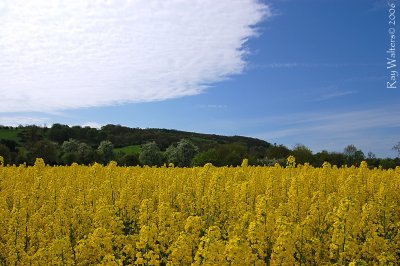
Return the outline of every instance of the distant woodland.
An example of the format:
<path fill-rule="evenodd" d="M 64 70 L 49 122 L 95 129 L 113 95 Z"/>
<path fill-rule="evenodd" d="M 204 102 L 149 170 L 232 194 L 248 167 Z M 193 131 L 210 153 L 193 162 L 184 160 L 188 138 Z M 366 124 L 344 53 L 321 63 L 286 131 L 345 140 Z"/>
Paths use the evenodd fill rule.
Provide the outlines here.
<path fill-rule="evenodd" d="M 359 165 L 364 159 L 370 167 L 394 168 L 400 165 L 400 158 L 378 158 L 371 152 L 367 154 L 350 144 L 341 152 L 334 152 L 322 151 L 314 154 L 307 146 L 299 144 L 291 149 L 283 145 L 273 144 L 259 139 L 241 136 L 225 136 L 165 129 L 150 128 L 146 129 L 125 127 L 120 125 L 106 125 L 99 129 L 89 127 L 73 126 L 55 124 L 50 127 L 42 127 L 33 125 L 13 127 L 0 126 L 0 155 L 4 158 L 5 164 L 33 164 L 36 158 L 43 158 L 46 163 L 52 165 L 88 164 L 99 163 L 106 164 L 111 161 L 116 161 L 119 165 L 130 166 L 142 165 L 159 166 L 166 164 L 173 164 L 180 167 L 201 166 L 207 163 L 211 163 L 216 166 L 239 166 L 245 157 L 251 165 L 285 165 L 287 156 L 293 155 L 300 164 L 309 163 L 314 166 L 320 166 L 326 161 L 339 167 L 345 165 Z M 392 147 L 400 153 L 400 144 Z"/>

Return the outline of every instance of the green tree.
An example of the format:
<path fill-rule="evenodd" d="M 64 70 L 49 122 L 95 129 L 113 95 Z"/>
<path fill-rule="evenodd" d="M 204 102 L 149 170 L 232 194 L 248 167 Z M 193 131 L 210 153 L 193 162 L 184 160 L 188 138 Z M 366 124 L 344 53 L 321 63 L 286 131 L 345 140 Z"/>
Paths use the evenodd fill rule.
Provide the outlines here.
<path fill-rule="evenodd" d="M 286 146 L 282 145 L 278 145 L 274 144 L 267 149 L 266 153 L 266 157 L 269 159 L 276 159 L 285 158 L 285 159 L 289 156 L 290 152 L 290 151 Z"/>
<path fill-rule="evenodd" d="M 48 138 L 52 141 L 56 142 L 60 144 L 69 139 L 70 139 L 72 131 L 68 125 L 63 125 L 56 123 L 57 124 L 53 124 L 51 128 L 48 131 Z"/>
<path fill-rule="evenodd" d="M 87 164 L 88 164 L 94 161 L 94 152 L 92 148 L 88 144 L 81 142 L 80 144 L 79 142 L 78 151 L 79 159 L 80 163 Z"/>
<path fill-rule="evenodd" d="M 53 164 L 57 163 L 58 159 L 58 145 L 55 143 L 51 141 L 47 140 L 40 140 L 33 144 L 32 148 L 31 148 L 29 156 L 30 158 L 30 163 L 34 163 L 36 158 L 41 158 L 48 164 Z"/>
<path fill-rule="evenodd" d="M 177 166 L 182 167 L 186 167 L 191 165 L 192 160 L 198 152 L 199 148 L 190 141 L 186 139 L 181 139 L 183 140 L 179 141 L 176 147 L 172 145 L 168 147 L 165 153 L 166 158 L 168 162 L 173 163 Z"/>
<path fill-rule="evenodd" d="M 218 156 L 215 148 L 212 148 L 208 150 L 203 152 L 198 153 L 192 160 L 192 164 L 195 166 L 203 166 L 208 163 L 210 163 L 214 165 L 216 165 L 219 163 L 218 160 Z"/>
<path fill-rule="evenodd" d="M 118 165 L 129 166 L 135 166 L 140 164 L 139 159 L 137 154 L 123 154 L 117 157 L 119 158 L 117 159 Z"/>
<path fill-rule="evenodd" d="M 379 162 L 380 160 L 376 158 L 376 155 L 372 152 L 368 152 L 367 156 L 366 161 L 368 165 L 368 166 L 379 167 Z"/>
<path fill-rule="evenodd" d="M 0 143 L 0 156 L 2 156 L 4 160 L 5 165 L 6 164 L 9 164 L 11 161 L 11 154 L 9 148 L 5 145 Z"/>
<path fill-rule="evenodd" d="M 79 158 L 78 151 L 79 143 L 78 141 L 73 139 L 69 139 L 68 141 L 64 141 L 62 145 L 61 146 L 61 160 L 64 164 L 68 164 L 69 165 L 75 162 L 79 163 L 78 162 Z"/>
<path fill-rule="evenodd" d="M 347 165 L 359 165 L 361 161 L 365 159 L 365 156 L 363 152 L 355 147 L 353 144 L 346 146 L 343 153 L 345 157 Z"/>
<path fill-rule="evenodd" d="M 71 165 L 73 163 L 80 163 L 78 153 L 76 152 L 69 152 L 61 155 L 61 159 L 60 157 L 62 163 L 67 165 Z"/>
<path fill-rule="evenodd" d="M 31 126 L 21 127 L 21 129 L 17 134 L 21 142 L 25 144 L 26 147 L 31 147 L 34 143 L 43 139 L 44 137 L 44 133 L 45 129 L 34 125 Z"/>
<path fill-rule="evenodd" d="M 143 145 L 142 144 L 142 149 L 140 154 L 139 156 L 139 160 L 142 165 L 157 166 L 163 165 L 164 161 L 163 155 L 161 152 L 159 148 L 155 142 L 150 142 Z"/>
<path fill-rule="evenodd" d="M 101 141 L 99 145 L 97 150 L 100 156 L 101 156 L 101 160 L 105 163 L 106 163 L 114 159 L 115 156 L 114 151 L 114 146 L 111 141 L 105 140 L 103 141 Z"/>
<path fill-rule="evenodd" d="M 394 168 L 396 167 L 396 163 L 395 160 L 394 160 L 390 158 L 384 158 L 386 159 L 381 159 L 380 161 L 380 165 L 383 169 L 387 169 Z"/>
<path fill-rule="evenodd" d="M 17 152 L 17 148 L 18 144 L 16 141 L 7 139 L 1 139 L 0 142 L 0 144 L 3 144 L 8 147 L 9 151 L 12 152 Z"/>
<path fill-rule="evenodd" d="M 224 166 L 229 165 L 236 166 L 241 165 L 243 159 L 248 156 L 246 147 L 239 143 L 233 143 L 231 144 L 222 144 L 208 150 L 204 152 L 197 154 L 193 159 L 193 165 L 197 165 L 199 166 L 203 165 L 207 163 L 211 163 L 216 166 Z"/>
<path fill-rule="evenodd" d="M 64 141 L 61 147 L 61 161 L 66 164 L 71 164 L 74 162 L 81 164 L 88 164 L 92 162 L 93 162 L 94 158 L 93 149 L 87 144 L 79 141 L 75 139 L 69 139 L 68 141 Z M 103 153 L 101 154 L 102 158 L 103 160 Z M 102 149 L 106 150 L 105 149 L 104 146 Z M 108 162 L 105 159 L 104 162 Z"/>
<path fill-rule="evenodd" d="M 62 152 L 65 153 L 71 153 L 76 152 L 77 154 L 80 142 L 74 139 L 69 139 L 68 141 L 64 141 L 61 147 Z"/>
<path fill-rule="evenodd" d="M 296 159 L 296 162 L 300 164 L 308 163 L 312 163 L 313 157 L 312 151 L 309 148 L 302 144 L 296 144 L 293 149 L 291 153 Z"/>

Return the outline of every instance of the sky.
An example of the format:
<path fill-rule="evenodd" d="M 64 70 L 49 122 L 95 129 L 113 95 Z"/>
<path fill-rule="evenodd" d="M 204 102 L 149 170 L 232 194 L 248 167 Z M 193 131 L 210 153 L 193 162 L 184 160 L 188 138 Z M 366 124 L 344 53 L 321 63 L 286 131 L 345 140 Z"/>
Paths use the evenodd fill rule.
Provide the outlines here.
<path fill-rule="evenodd" d="M 394 60 L 397 52 L 395 20 L 400 11 L 400 3 L 394 0 L 193 0 L 52 0 L 0 0 L 0 125 L 51 125 L 56 123 L 97 127 L 108 124 L 145 128 L 163 128 L 226 135 L 240 135 L 258 138 L 292 148 L 295 144 L 302 144 L 314 151 L 342 151 L 346 145 L 353 144 L 365 153 L 372 152 L 379 157 L 396 157 L 393 146 L 400 141 L 400 87 L 397 63 L 388 64 L 388 59 Z"/>

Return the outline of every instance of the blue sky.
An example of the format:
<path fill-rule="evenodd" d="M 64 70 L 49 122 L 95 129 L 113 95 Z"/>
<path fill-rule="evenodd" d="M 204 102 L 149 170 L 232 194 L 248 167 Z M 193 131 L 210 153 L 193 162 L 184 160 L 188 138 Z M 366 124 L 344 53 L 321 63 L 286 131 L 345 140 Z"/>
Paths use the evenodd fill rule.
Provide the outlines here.
<path fill-rule="evenodd" d="M 397 155 L 391 149 L 400 139 L 400 88 L 387 89 L 391 71 L 386 68 L 389 45 L 390 47 L 388 1 L 360 0 L 284 0 L 258 1 L 250 0 L 192 1 L 190 5 L 180 1 L 66 1 L 60 0 L 50 4 L 43 0 L 34 0 L 28 4 L 22 1 L 4 1 L 0 8 L 0 71 L 6 74 L 0 80 L 0 123 L 5 125 L 62 123 L 72 125 L 92 125 L 119 124 L 132 127 L 153 128 L 165 128 L 216 134 L 252 136 L 290 147 L 300 142 L 316 152 L 321 150 L 340 151 L 348 144 L 354 144 L 366 154 L 370 151 L 381 157 Z"/>

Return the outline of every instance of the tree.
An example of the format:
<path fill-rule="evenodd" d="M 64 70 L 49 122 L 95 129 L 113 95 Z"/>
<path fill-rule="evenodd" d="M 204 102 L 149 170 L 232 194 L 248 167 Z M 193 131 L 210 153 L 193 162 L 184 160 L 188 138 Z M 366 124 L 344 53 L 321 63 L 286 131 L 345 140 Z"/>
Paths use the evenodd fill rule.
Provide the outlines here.
<path fill-rule="evenodd" d="M 245 147 L 243 144 L 238 143 L 234 143 L 230 144 L 218 145 L 217 150 L 218 158 L 221 158 L 220 164 L 217 165 L 221 166 L 228 165 L 236 166 L 241 165 L 242 162 L 244 158 L 248 157 L 246 145 Z"/>
<path fill-rule="evenodd" d="M 353 144 L 346 146 L 343 153 L 346 159 L 346 163 L 349 165 L 358 165 L 361 161 L 365 159 L 365 157 L 364 153 L 360 150 L 358 150 Z"/>
<path fill-rule="evenodd" d="M 177 145 L 176 147 L 172 145 L 168 147 L 165 153 L 168 162 L 173 163 L 177 166 L 182 167 L 186 167 L 191 165 L 192 160 L 198 152 L 198 147 L 196 146 L 190 141 L 186 139 L 182 139 Z"/>
<path fill-rule="evenodd" d="M 39 127 L 34 125 L 30 126 L 22 127 L 22 130 L 17 133 L 17 135 L 20 139 L 21 142 L 25 144 L 25 146 L 31 146 L 36 142 L 42 140 L 44 137 L 44 128 Z"/>
<path fill-rule="evenodd" d="M 398 155 L 399 158 L 400 156 L 400 141 L 395 145 L 394 145 L 392 149 L 396 151 L 397 151 Z"/>
<path fill-rule="evenodd" d="M 376 158 L 376 155 L 372 152 L 368 152 L 368 153 L 366 160 L 367 164 L 368 162 L 368 166 L 378 167 L 379 166 L 379 162 L 380 160 Z"/>
<path fill-rule="evenodd" d="M 87 164 L 88 164 L 94 161 L 94 152 L 92 148 L 88 144 L 81 142 L 80 144 L 79 142 L 78 151 L 79 159 L 80 163 Z"/>
<path fill-rule="evenodd" d="M 117 159 L 118 165 L 129 166 L 135 166 L 140 164 L 139 159 L 137 154 L 123 154 L 120 156 L 116 156 L 119 158 Z"/>
<path fill-rule="evenodd" d="M 60 159 L 63 164 L 70 165 L 73 163 L 80 163 L 79 160 L 77 152 L 67 152 L 69 153 L 62 154 Z"/>
<path fill-rule="evenodd" d="M 354 157 L 357 151 L 357 148 L 352 144 L 350 145 L 349 145 L 344 148 L 344 152 L 343 152 L 346 157 Z"/>
<path fill-rule="evenodd" d="M 276 145 L 276 144 L 274 145 L 269 147 L 266 152 L 266 155 L 268 159 L 276 159 L 285 158 L 285 159 L 289 156 L 290 152 L 290 151 L 286 146 L 282 145 Z"/>
<path fill-rule="evenodd" d="M 212 148 L 208 150 L 203 152 L 198 153 L 192 160 L 192 164 L 195 166 L 203 166 L 208 163 L 210 163 L 214 165 L 217 165 L 218 163 L 218 157 L 217 152 L 215 148 Z"/>
<path fill-rule="evenodd" d="M 9 148 L 5 145 L 0 143 L 0 156 L 2 156 L 4 160 L 4 163 L 7 164 L 11 162 L 11 154 Z"/>
<path fill-rule="evenodd" d="M 63 125 L 56 123 L 57 124 L 53 124 L 51 128 L 48 131 L 48 136 L 50 140 L 56 142 L 60 144 L 69 139 L 70 139 L 71 135 L 71 130 L 69 126 L 67 125 Z"/>
<path fill-rule="evenodd" d="M 161 152 L 159 148 L 155 142 L 150 142 L 148 143 L 147 143 L 142 146 L 142 150 L 139 156 L 139 160 L 142 165 L 155 166 L 159 166 L 163 164 L 164 162 L 163 154 Z"/>
<path fill-rule="evenodd" d="M 196 155 L 193 159 L 193 165 L 201 166 L 207 163 L 211 163 L 216 166 L 224 166 L 229 165 L 236 166 L 241 165 L 243 159 L 247 157 L 247 152 L 246 147 L 241 144 L 237 143 L 233 143 L 231 144 L 222 144 L 208 150 L 200 153 Z"/>
<path fill-rule="evenodd" d="M 33 144 L 32 148 L 30 151 L 30 163 L 34 163 L 36 158 L 41 158 L 48 164 L 53 164 L 57 163 L 58 155 L 57 153 L 58 149 L 58 145 L 55 143 L 51 141 L 47 140 L 41 140 Z"/>
<path fill-rule="evenodd" d="M 114 159 L 115 155 L 113 150 L 114 148 L 114 147 L 111 141 L 105 140 L 106 141 L 101 141 L 99 145 L 97 151 L 98 149 L 99 155 L 100 155 L 103 162 L 106 163 Z"/>
<path fill-rule="evenodd" d="M 62 152 L 65 153 L 69 153 L 78 152 L 79 144 L 80 144 L 79 141 L 78 141 L 74 139 L 69 139 L 68 141 L 64 141 L 61 147 Z"/>
<path fill-rule="evenodd" d="M 0 144 L 3 144 L 8 147 L 9 151 L 12 152 L 17 152 L 17 148 L 18 144 L 16 141 L 7 139 L 1 139 L 0 142 Z"/>
<path fill-rule="evenodd" d="M 66 164 L 71 164 L 74 162 L 82 164 L 88 164 L 92 162 L 93 162 L 94 158 L 93 149 L 87 144 L 79 141 L 75 139 L 69 139 L 68 141 L 64 141 L 61 147 L 61 161 Z M 103 156 L 103 153 L 100 155 Z M 105 149 L 104 147 L 101 149 Z M 105 162 L 108 160 L 104 160 Z"/>
<path fill-rule="evenodd" d="M 313 155 L 311 150 L 309 148 L 302 144 L 296 144 L 294 147 L 292 152 L 291 153 L 296 159 L 296 160 L 299 164 L 310 163 L 311 163 L 313 159 Z"/>
<path fill-rule="evenodd" d="M 318 167 L 323 166 L 321 165 L 325 162 L 329 162 L 331 165 L 342 166 L 345 162 L 345 158 L 343 154 L 344 153 L 334 152 L 329 152 L 325 150 L 322 151 L 317 153 L 313 156 L 313 166 Z"/>
<path fill-rule="evenodd" d="M 322 166 L 323 163 L 326 162 L 330 162 L 329 159 L 329 152 L 325 150 L 321 150 L 323 151 L 317 153 L 313 156 L 313 160 L 314 164 L 313 165 L 317 167 Z"/>

